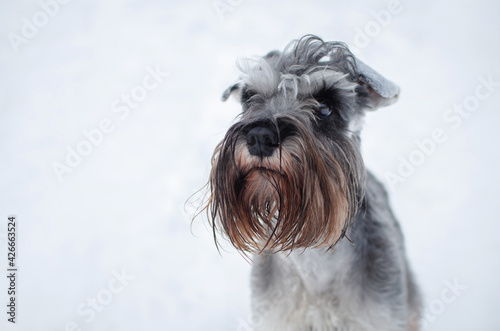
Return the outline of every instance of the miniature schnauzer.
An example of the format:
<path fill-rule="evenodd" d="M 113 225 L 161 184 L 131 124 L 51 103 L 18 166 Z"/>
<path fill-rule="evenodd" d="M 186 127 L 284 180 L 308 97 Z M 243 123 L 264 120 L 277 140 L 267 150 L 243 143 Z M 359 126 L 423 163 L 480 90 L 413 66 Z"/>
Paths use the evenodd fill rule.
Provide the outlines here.
<path fill-rule="evenodd" d="M 252 322 L 254 330 L 273 331 L 308 331 L 312 330 L 361 331 L 419 330 L 420 297 L 405 256 L 403 237 L 397 221 L 391 211 L 385 189 L 364 166 L 360 151 L 360 132 L 365 112 L 389 105 L 398 99 L 399 87 L 356 58 L 342 42 L 325 42 L 316 36 L 308 35 L 289 45 L 283 52 L 273 51 L 261 58 L 249 59 L 239 64 L 242 78 L 223 93 L 223 100 L 235 94 L 243 107 L 239 121 L 231 127 L 214 152 L 210 178 L 208 183 L 209 197 L 206 207 L 217 245 L 217 234 L 223 234 L 242 254 L 254 254 L 251 278 L 252 300 Z"/>

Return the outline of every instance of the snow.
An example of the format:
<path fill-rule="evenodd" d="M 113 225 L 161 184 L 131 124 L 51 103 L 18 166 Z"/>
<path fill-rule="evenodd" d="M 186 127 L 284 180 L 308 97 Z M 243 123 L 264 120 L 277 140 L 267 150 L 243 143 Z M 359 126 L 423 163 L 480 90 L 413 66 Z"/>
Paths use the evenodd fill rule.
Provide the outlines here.
<path fill-rule="evenodd" d="M 428 330 L 499 330 L 500 278 L 498 205 L 500 179 L 498 163 L 500 84 L 489 83 L 490 93 L 483 81 L 500 82 L 499 2 L 380 0 L 367 2 L 331 1 L 196 0 L 192 1 L 65 1 L 45 0 L 0 3 L 0 91 L 0 173 L 0 268 L 7 270 L 7 215 L 18 216 L 18 288 L 16 325 L 7 322 L 6 306 L 1 310 L 0 330 L 124 330 L 249 330 L 249 264 L 227 244 L 219 255 L 204 216 L 191 223 L 194 207 L 185 201 L 207 182 L 212 151 L 239 111 L 235 101 L 220 102 L 220 95 L 238 76 L 235 64 L 237 57 L 261 55 L 307 33 L 350 44 L 362 60 L 402 87 L 399 103 L 368 115 L 363 136 L 363 150 L 367 166 L 389 185 L 392 204 L 405 232 L 408 255 L 424 294 Z M 418 163 L 402 181 L 390 186 L 386 173 L 400 175 L 403 162 Z M 7 277 L 0 278 L 0 301 L 7 302 Z M 68 165 L 76 165 L 58 177 L 53 164 Z M 141 102 L 127 103 L 124 95 L 133 93 Z M 87 154 L 79 158 L 71 154 L 79 149 Z M 120 282 L 115 274 L 128 275 Z M 437 129 L 442 139 L 435 140 Z"/>

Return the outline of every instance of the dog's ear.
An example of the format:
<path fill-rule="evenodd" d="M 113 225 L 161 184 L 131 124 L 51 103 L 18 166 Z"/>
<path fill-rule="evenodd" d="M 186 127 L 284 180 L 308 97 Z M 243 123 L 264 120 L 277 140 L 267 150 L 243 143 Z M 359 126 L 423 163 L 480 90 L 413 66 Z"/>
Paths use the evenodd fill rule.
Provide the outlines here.
<path fill-rule="evenodd" d="M 230 86 L 223 92 L 221 100 L 225 102 L 229 97 L 235 93 L 239 93 L 240 90 L 242 85 L 240 82 L 238 82 Z"/>
<path fill-rule="evenodd" d="M 387 79 L 360 60 L 356 58 L 356 62 L 357 72 L 359 76 L 358 81 L 361 91 L 366 97 L 366 104 L 367 108 L 373 110 L 390 105 L 396 102 L 399 96 L 400 92 L 399 86 Z"/>

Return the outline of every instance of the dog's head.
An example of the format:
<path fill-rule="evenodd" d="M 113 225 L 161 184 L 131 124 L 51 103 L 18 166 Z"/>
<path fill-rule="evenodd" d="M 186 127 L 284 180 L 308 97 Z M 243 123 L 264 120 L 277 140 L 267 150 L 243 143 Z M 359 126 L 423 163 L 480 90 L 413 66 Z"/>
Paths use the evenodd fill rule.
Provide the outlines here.
<path fill-rule="evenodd" d="M 302 247 L 331 247 L 342 238 L 356 213 L 364 195 L 365 170 L 359 149 L 359 135 L 365 111 L 388 105 L 397 99 L 399 88 L 354 57 L 345 44 L 337 42 L 325 42 L 314 36 L 306 36 L 290 44 L 283 52 L 274 51 L 261 58 L 240 63 L 242 78 L 223 93 L 223 100 L 235 94 L 243 107 L 239 121 L 231 127 L 213 154 L 207 210 L 215 236 L 219 231 L 226 235 L 236 248 L 246 252 L 279 251 Z"/>

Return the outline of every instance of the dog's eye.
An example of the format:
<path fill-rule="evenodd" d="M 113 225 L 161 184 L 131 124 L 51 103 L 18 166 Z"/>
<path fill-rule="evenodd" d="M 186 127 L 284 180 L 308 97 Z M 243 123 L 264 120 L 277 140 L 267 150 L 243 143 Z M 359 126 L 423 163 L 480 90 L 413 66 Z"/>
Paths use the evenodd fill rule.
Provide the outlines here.
<path fill-rule="evenodd" d="M 332 112 L 331 108 L 328 106 L 324 104 L 320 103 L 316 108 L 315 110 L 316 114 L 319 118 L 325 118 L 329 116 Z"/>

